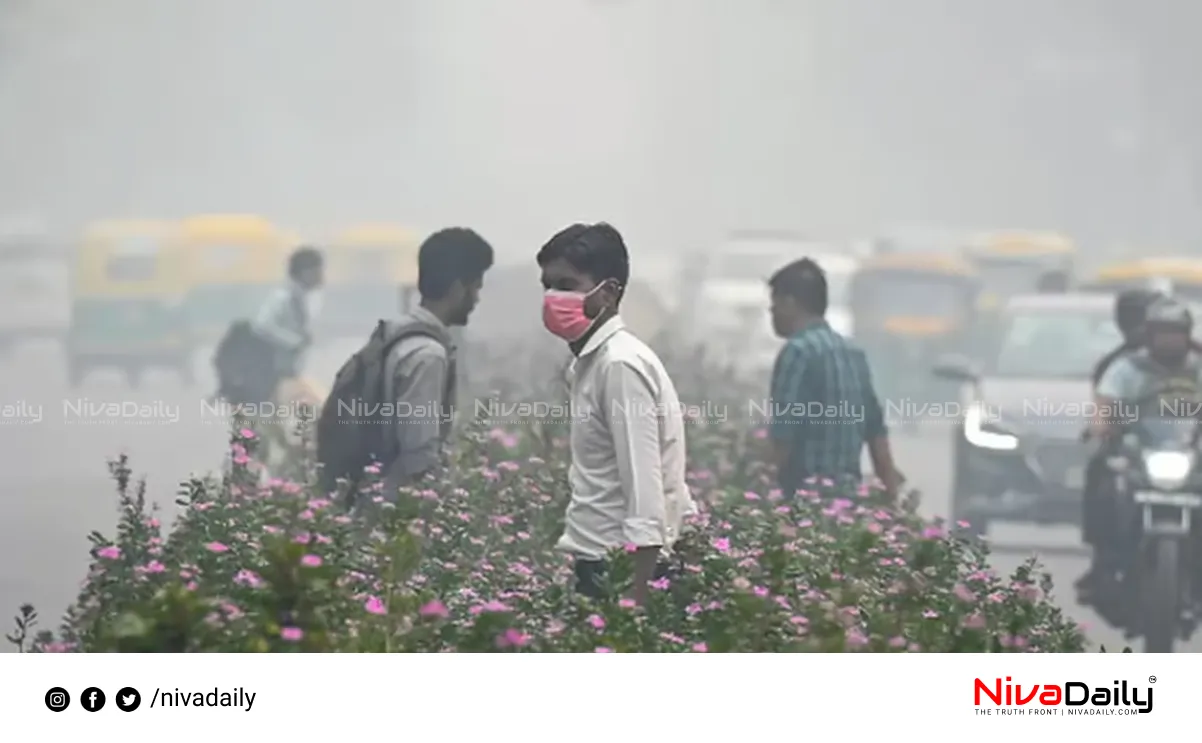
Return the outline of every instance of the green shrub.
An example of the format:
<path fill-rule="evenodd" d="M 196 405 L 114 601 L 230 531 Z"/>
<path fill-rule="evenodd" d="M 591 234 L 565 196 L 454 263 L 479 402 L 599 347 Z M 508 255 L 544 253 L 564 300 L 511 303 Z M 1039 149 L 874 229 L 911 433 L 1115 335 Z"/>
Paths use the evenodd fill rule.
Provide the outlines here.
<path fill-rule="evenodd" d="M 624 600 L 632 569 L 623 549 L 612 555 L 610 599 L 591 601 L 573 596 L 570 561 L 553 550 L 568 496 L 565 442 L 559 429 L 515 431 L 474 425 L 462 434 L 454 464 L 443 476 L 406 492 L 395 507 L 380 498 L 378 480 L 364 486 L 374 518 L 352 518 L 340 504 L 303 483 L 261 480 L 256 459 L 260 438 L 248 428 L 234 432 L 229 471 L 220 478 L 187 482 L 178 498 L 181 514 L 167 534 L 123 459 L 113 464 L 121 513 L 114 537 L 92 534 L 92 561 L 85 585 L 57 633 L 36 632 L 36 612 L 25 606 L 13 641 L 32 651 L 135 652 L 406 652 L 546 651 L 575 652 L 1033 651 L 1078 653 L 1086 647 L 1082 632 L 1052 603 L 1050 581 L 1029 564 L 1005 579 L 990 571 L 983 545 L 947 534 L 945 524 L 922 521 L 909 505 L 893 506 L 871 488 L 842 493 L 820 481 L 797 502 L 787 505 L 771 490 L 757 454 L 757 433 L 735 424 L 695 422 L 690 428 L 690 481 L 702 509 L 677 547 L 675 577 L 656 584 L 646 608 Z"/>

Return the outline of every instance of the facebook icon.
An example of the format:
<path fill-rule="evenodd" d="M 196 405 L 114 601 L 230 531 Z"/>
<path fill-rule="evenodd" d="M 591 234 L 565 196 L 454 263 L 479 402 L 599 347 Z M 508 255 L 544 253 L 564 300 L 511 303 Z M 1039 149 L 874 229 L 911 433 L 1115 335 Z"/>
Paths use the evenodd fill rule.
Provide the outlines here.
<path fill-rule="evenodd" d="M 89 687 L 82 692 L 81 697 L 81 703 L 85 710 L 92 712 L 96 712 L 103 708 L 106 702 L 106 698 L 104 692 L 100 689 L 96 687 Z"/>

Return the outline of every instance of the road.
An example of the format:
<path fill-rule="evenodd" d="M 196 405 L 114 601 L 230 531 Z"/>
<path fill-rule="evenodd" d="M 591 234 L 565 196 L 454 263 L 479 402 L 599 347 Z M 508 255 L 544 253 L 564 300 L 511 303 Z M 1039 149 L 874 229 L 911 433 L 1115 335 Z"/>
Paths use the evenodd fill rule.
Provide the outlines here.
<path fill-rule="evenodd" d="M 196 355 L 198 386 L 187 390 L 171 374 L 148 376 L 140 390 L 130 391 L 120 376 L 99 374 L 88 379 L 81 391 L 68 390 L 59 349 L 50 344 L 20 348 L 12 358 L 0 363 L 0 387 L 5 418 L 0 433 L 7 484 L 0 493 L 4 508 L 0 528 L 0 609 L 14 611 L 21 602 L 31 601 L 40 609 L 45 625 L 53 624 L 74 595 L 88 563 L 86 536 L 91 530 L 112 530 L 116 504 L 104 459 L 121 451 L 130 453 L 135 471 L 147 477 L 148 491 L 163 509 L 164 521 L 173 513 L 172 496 L 176 484 L 193 472 L 214 469 L 226 445 L 224 422 L 202 419 L 199 398 L 213 388 L 205 354 Z M 995 543 L 1032 545 L 1044 551 L 1044 562 L 1073 616 L 1086 625 L 1091 639 L 1115 650 L 1123 647 L 1123 637 L 1106 627 L 1092 612 L 1071 605 L 1071 583 L 1086 567 L 1085 557 L 1057 553 L 1077 544 L 1074 531 L 1025 528 L 997 529 L 991 535 Z M 932 428 L 898 438 L 894 445 L 897 459 L 913 483 L 924 493 L 922 508 L 926 516 L 946 515 L 949 510 L 949 430 Z M 159 415 L 159 420 L 137 424 L 119 419 L 85 425 L 64 420 L 63 400 L 79 408 L 103 401 L 129 400 Z M 317 377 L 328 380 L 356 344 L 348 342 L 317 350 L 311 364 Z M 995 566 L 1009 573 L 1029 552 L 997 554 Z M 1202 639 L 1197 639 L 1182 650 L 1202 652 Z M 39 405 L 43 421 L 33 424 Z"/>

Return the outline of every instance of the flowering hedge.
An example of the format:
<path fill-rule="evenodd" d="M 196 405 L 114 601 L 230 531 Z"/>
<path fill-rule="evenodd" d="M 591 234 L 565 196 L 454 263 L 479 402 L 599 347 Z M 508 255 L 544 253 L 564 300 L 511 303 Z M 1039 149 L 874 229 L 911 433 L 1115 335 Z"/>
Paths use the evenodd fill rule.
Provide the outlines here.
<path fill-rule="evenodd" d="M 445 475 L 405 494 L 396 506 L 383 502 L 374 478 L 363 487 L 374 508 L 370 519 L 352 516 L 336 501 L 298 482 L 261 479 L 256 460 L 262 440 L 250 428 L 235 431 L 228 473 L 184 485 L 180 516 L 166 532 L 124 459 L 113 463 L 121 514 L 114 536 L 92 535 L 91 564 L 85 586 L 56 633 L 37 631 L 33 609 L 24 606 L 13 641 L 32 651 L 138 652 L 271 651 L 401 652 L 543 651 L 576 652 L 1020 651 L 1059 652 L 1084 650 L 1084 635 L 1049 599 L 1050 581 L 1028 564 L 1007 579 L 989 570 L 984 549 L 916 516 L 911 505 L 894 506 L 871 488 L 842 493 L 819 481 L 792 505 L 771 490 L 753 452 L 757 434 L 733 424 L 697 423 L 690 428 L 691 484 L 703 509 L 678 547 L 676 575 L 657 584 L 643 609 L 623 598 L 633 566 L 622 550 L 613 556 L 611 599 L 592 601 L 573 596 L 569 562 L 553 551 L 566 501 L 566 453 L 562 432 L 475 427 L 463 433 L 456 460 Z"/>

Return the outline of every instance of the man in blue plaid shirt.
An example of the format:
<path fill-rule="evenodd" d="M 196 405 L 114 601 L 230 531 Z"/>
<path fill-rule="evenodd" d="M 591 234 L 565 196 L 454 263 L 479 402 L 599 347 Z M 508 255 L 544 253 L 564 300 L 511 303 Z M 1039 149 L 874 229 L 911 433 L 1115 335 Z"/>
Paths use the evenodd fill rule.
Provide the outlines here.
<path fill-rule="evenodd" d="M 873 387 L 868 362 L 863 351 L 846 338 L 833 331 L 824 318 L 828 302 L 826 275 L 814 261 L 806 258 L 783 267 L 770 280 L 772 322 L 776 333 L 787 340 L 775 363 L 771 384 L 771 436 L 780 486 L 787 496 L 793 495 L 810 478 L 829 478 L 840 481 L 860 480 L 862 451 L 867 444 L 875 473 L 889 493 L 895 497 L 902 479 L 894 465 L 882 408 Z"/>

